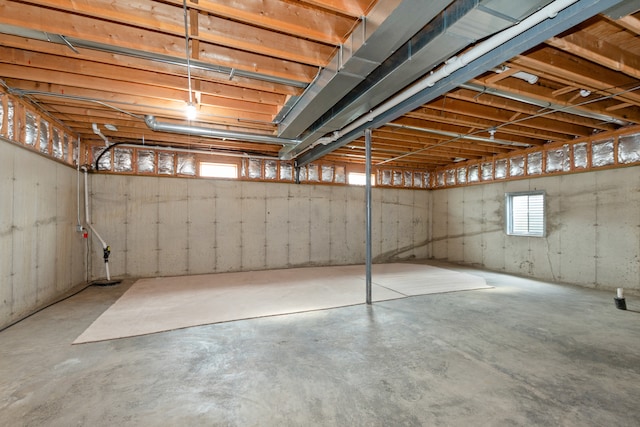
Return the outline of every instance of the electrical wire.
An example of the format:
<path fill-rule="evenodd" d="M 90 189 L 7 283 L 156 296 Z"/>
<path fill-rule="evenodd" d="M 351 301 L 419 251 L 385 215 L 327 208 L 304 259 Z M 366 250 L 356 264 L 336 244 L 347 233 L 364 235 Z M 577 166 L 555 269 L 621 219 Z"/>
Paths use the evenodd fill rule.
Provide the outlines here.
<path fill-rule="evenodd" d="M 463 135 L 414 151 L 410 152 L 376 163 L 376 167 L 390 162 L 395 161 L 439 147 L 443 146 L 462 139 L 467 136 L 472 136 L 489 132 L 492 128 L 497 130 L 502 127 L 519 123 L 524 121 L 554 113 L 561 112 L 570 108 L 578 107 L 613 98 L 620 95 L 640 89 L 640 84 L 622 91 L 572 105 L 568 105 L 561 108 L 542 111 L 533 115 L 510 121 L 497 126 L 493 126 L 489 128 L 479 130 Z M 610 90 L 621 87 L 619 86 L 608 88 Z"/>
<path fill-rule="evenodd" d="M 191 77 L 191 69 L 189 49 L 188 21 L 188 13 L 186 0 L 183 0 L 184 25 L 185 29 L 185 50 L 187 65 L 188 86 L 189 96 L 189 105 L 192 106 L 193 104 L 192 94 Z"/>
<path fill-rule="evenodd" d="M 78 290 L 74 291 L 70 294 L 57 299 L 50 303 L 36 310 L 36 311 L 18 319 L 1 328 L 0 327 L 0 332 L 1 332 L 25 320 L 46 309 L 52 306 L 68 299 L 80 293 L 85 290 L 93 284 L 91 283 L 87 283 L 83 285 L 78 285 L 83 287 Z"/>

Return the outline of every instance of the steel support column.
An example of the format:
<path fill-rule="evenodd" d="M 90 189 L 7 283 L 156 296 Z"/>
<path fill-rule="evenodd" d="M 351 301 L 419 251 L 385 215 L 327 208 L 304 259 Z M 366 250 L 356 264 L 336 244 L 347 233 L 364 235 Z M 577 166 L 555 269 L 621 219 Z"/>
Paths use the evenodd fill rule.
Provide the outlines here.
<path fill-rule="evenodd" d="M 366 247 L 366 302 L 369 306 L 372 302 L 371 292 L 372 274 L 371 272 L 372 268 L 372 196 L 371 169 L 371 129 L 366 129 L 365 132 L 366 157 L 365 172 L 366 178 L 365 182 L 366 216 L 366 239 L 365 243 Z"/>

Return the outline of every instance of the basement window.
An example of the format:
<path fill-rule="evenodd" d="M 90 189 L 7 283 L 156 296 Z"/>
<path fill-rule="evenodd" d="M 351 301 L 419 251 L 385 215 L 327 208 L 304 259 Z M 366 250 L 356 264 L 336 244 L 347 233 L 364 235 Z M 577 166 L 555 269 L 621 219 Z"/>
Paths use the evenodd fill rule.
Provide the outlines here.
<path fill-rule="evenodd" d="M 200 162 L 200 167 L 199 171 L 200 173 L 200 177 L 228 178 L 232 178 L 237 179 L 238 175 L 238 168 L 236 164 L 224 163 L 220 163 Z"/>
<path fill-rule="evenodd" d="M 544 237 L 546 229 L 545 224 L 545 195 L 544 191 L 535 191 L 531 192 L 506 193 L 506 233 L 509 235 L 539 237 Z"/>
<path fill-rule="evenodd" d="M 365 186 L 366 184 L 366 175 L 365 173 L 355 172 L 349 172 L 348 175 L 348 185 Z M 371 173 L 371 185 L 375 187 L 375 175 Z"/>

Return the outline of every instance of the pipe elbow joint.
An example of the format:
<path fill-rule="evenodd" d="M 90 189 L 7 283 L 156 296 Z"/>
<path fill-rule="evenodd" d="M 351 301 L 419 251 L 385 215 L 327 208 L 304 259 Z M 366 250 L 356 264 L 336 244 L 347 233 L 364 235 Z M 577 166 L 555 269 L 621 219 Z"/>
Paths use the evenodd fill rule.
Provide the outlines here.
<path fill-rule="evenodd" d="M 146 115 L 145 118 L 145 122 L 150 129 L 155 130 L 156 130 L 157 126 L 157 123 L 156 118 L 152 115 Z"/>

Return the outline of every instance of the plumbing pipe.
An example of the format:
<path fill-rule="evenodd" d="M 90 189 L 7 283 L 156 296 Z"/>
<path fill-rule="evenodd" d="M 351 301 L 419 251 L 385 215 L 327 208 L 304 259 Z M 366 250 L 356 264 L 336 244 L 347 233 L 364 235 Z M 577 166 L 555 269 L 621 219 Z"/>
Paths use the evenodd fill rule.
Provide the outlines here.
<path fill-rule="evenodd" d="M 155 131 L 167 132 L 205 137 L 242 141 L 262 143 L 288 145 L 296 145 L 300 143 L 300 140 L 289 139 L 266 135 L 243 132 L 229 131 L 203 127 L 199 126 L 191 126 L 164 122 L 157 122 L 156 118 L 150 114 L 145 117 L 145 122 L 149 128 Z"/>
<path fill-rule="evenodd" d="M 83 229 L 80 217 L 80 167 L 79 162 L 80 161 L 76 160 L 77 164 L 77 231 L 79 232 L 83 231 Z"/>
<path fill-rule="evenodd" d="M 85 217 L 85 221 L 87 225 L 100 242 L 103 250 L 103 256 L 105 265 L 106 275 L 107 281 L 111 281 L 110 276 L 108 260 L 110 252 L 110 248 L 91 224 L 89 207 L 88 186 L 88 181 L 87 176 L 88 174 L 87 167 L 83 166 L 82 169 L 84 173 L 84 187 Z"/>
<path fill-rule="evenodd" d="M 539 77 L 533 74 L 527 72 L 519 71 L 512 75 L 512 77 L 520 79 L 527 82 L 528 83 L 533 85 L 534 84 L 539 80 Z"/>
<path fill-rule="evenodd" d="M 98 127 L 96 123 L 93 123 L 92 126 L 94 134 L 95 134 L 101 137 L 100 138 L 104 140 L 105 144 L 108 148 L 109 145 L 109 142 L 107 138 L 104 134 L 102 134 Z"/>
<path fill-rule="evenodd" d="M 522 71 L 518 71 L 511 74 L 511 77 L 517 78 L 525 81 L 530 84 L 535 84 L 539 80 L 538 76 L 531 73 L 526 72 Z M 510 67 L 504 66 L 492 70 L 496 73 L 499 74 L 511 70 Z"/>
<path fill-rule="evenodd" d="M 588 118 L 602 121 L 606 123 L 612 123 L 621 126 L 627 126 L 629 122 L 599 113 L 587 110 L 583 110 L 570 106 L 543 101 L 524 95 L 508 92 L 502 90 L 473 83 L 465 83 L 458 86 L 459 88 L 471 90 L 483 94 L 483 93 L 528 104 L 537 106 L 555 112 L 563 112 Z"/>
<path fill-rule="evenodd" d="M 556 0 L 528 17 L 519 23 L 500 32 L 459 56 L 455 56 L 446 61 L 444 65 L 420 80 L 414 85 L 399 93 L 339 131 L 331 137 L 332 142 L 372 121 L 381 114 L 391 109 L 450 75 L 454 72 L 486 54 L 508 41 L 547 19 L 555 17 L 559 12 L 577 2 L 579 0 Z"/>

